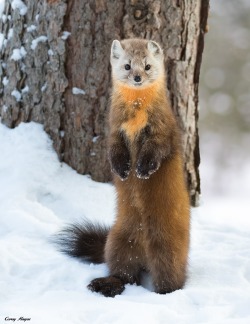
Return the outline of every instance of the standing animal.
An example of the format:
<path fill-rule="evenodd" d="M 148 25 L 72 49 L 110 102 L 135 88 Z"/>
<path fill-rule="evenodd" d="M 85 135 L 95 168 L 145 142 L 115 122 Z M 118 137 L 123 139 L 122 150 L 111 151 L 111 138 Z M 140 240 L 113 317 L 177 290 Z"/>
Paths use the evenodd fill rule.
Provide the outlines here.
<path fill-rule="evenodd" d="M 98 263 L 106 262 L 109 269 L 109 276 L 92 280 L 88 286 L 90 290 L 112 297 L 123 292 L 126 284 L 140 284 L 142 271 L 149 272 L 152 277 L 155 292 L 163 294 L 172 292 L 183 287 L 186 279 L 189 244 L 190 218 L 190 202 L 185 180 L 180 132 L 167 98 L 163 51 L 158 43 L 150 40 L 136 39 L 128 39 L 123 41 L 114 40 L 111 49 L 111 58 L 113 87 L 109 120 L 110 132 L 108 142 L 108 153 L 114 180 L 117 196 L 117 210 L 115 222 L 111 228 L 103 227 L 98 224 L 94 225 L 86 221 L 81 225 L 74 225 L 64 230 L 59 236 L 63 251 L 73 256 L 82 258 L 87 261 Z"/>

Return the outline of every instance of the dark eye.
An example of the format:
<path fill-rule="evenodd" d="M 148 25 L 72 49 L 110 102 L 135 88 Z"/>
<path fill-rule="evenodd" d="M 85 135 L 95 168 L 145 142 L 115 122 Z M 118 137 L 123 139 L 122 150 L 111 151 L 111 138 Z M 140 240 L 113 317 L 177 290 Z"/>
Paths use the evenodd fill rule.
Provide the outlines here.
<path fill-rule="evenodd" d="M 148 64 L 145 66 L 145 70 L 150 70 L 151 67 L 152 66 Z"/>
<path fill-rule="evenodd" d="M 130 70 L 131 68 L 132 67 L 128 64 L 125 65 L 125 70 Z"/>

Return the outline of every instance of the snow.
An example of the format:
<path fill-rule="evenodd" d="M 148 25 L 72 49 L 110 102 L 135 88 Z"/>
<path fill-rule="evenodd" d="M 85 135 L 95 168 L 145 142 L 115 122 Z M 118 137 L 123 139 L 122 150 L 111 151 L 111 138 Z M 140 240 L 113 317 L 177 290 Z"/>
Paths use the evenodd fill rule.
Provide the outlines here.
<path fill-rule="evenodd" d="M 70 32 L 66 31 L 64 31 L 62 37 L 61 35 L 61 39 L 65 40 L 72 34 Z"/>
<path fill-rule="evenodd" d="M 15 98 L 17 102 L 21 101 L 21 97 L 22 97 L 20 92 L 19 91 L 15 89 L 15 90 L 12 91 L 11 94 L 14 98 L 15 96 Z"/>
<path fill-rule="evenodd" d="M 0 52 L 2 48 L 4 43 L 5 37 L 4 39 L 4 34 L 0 33 Z"/>
<path fill-rule="evenodd" d="M 54 54 L 53 50 L 49 49 L 48 51 L 48 55 L 51 56 L 55 55 Z"/>
<path fill-rule="evenodd" d="M 22 90 L 21 89 L 22 94 L 28 93 L 29 91 L 29 86 L 26 85 Z"/>
<path fill-rule="evenodd" d="M 87 93 L 83 90 L 79 88 L 75 87 L 72 88 L 72 93 L 75 95 L 80 95 L 78 94 L 84 95 Z"/>
<path fill-rule="evenodd" d="M 46 42 L 48 38 L 45 36 L 39 36 L 39 37 L 33 40 L 32 39 L 31 49 L 34 50 L 36 49 L 37 45 L 41 42 Z"/>
<path fill-rule="evenodd" d="M 11 4 L 11 6 L 13 10 L 18 9 L 20 13 L 20 15 L 24 16 L 27 12 L 28 8 L 27 7 L 24 3 L 23 1 L 19 0 L 13 0 Z"/>
<path fill-rule="evenodd" d="M 47 87 L 47 83 L 43 83 L 45 84 L 41 87 L 41 91 L 44 92 L 46 91 Z"/>
<path fill-rule="evenodd" d="M 0 235 L 0 306 L 0 322 L 5 323 L 5 317 L 14 318 L 32 318 L 28 323 L 65 324 L 126 324 L 131 323 L 146 324 L 185 323 L 189 324 L 202 323 L 237 324 L 250 323 L 250 244 L 249 193 L 250 171 L 248 163 L 240 183 L 233 182 L 232 177 L 227 177 L 231 188 L 241 187 L 241 193 L 236 190 L 228 196 L 204 196 L 202 205 L 192 211 L 192 221 L 189 278 L 184 289 L 165 295 L 158 295 L 150 290 L 150 279 L 146 277 L 144 287 L 140 287 L 127 285 L 123 294 L 114 298 L 107 298 L 87 290 L 86 286 L 92 278 L 108 274 L 106 265 L 96 265 L 79 262 L 59 253 L 51 242 L 52 236 L 67 223 L 79 221 L 84 217 L 109 224 L 113 223 L 115 211 L 115 193 L 112 185 L 93 182 L 88 176 L 79 175 L 64 163 L 60 163 L 53 149 L 51 141 L 38 123 L 20 124 L 16 129 L 9 129 L 0 124 Z M 203 162 L 202 173 L 206 172 L 206 161 Z M 211 180 L 207 178 L 204 185 Z"/>
<path fill-rule="evenodd" d="M 9 82 L 9 80 L 6 76 L 4 77 L 3 78 L 2 82 L 4 86 L 7 86 Z"/>
<path fill-rule="evenodd" d="M 92 140 L 93 143 L 96 143 L 98 140 L 100 136 L 94 136 Z"/>
<path fill-rule="evenodd" d="M 2 19 L 3 23 L 7 23 L 6 22 L 8 18 L 7 15 L 3 14 L 2 15 Z M 1 6 L 3 2 L 1 3 L 0 1 L 0 18 L 1 16 L 1 12 L 4 12 L 2 10 L 4 10 L 4 8 L 3 6 L 1 10 L 1 7 Z"/>
<path fill-rule="evenodd" d="M 0 0 L 0 17 L 2 17 L 4 9 L 5 4 L 5 0 Z"/>
<path fill-rule="evenodd" d="M 11 57 L 9 58 L 12 60 L 16 61 L 20 60 L 25 57 L 27 53 L 23 46 L 19 49 L 13 49 L 13 53 Z"/>
<path fill-rule="evenodd" d="M 36 30 L 38 28 L 34 25 L 31 25 L 27 27 L 27 32 L 31 32 Z"/>
<path fill-rule="evenodd" d="M 13 28 L 10 28 L 8 32 L 7 39 L 10 40 L 13 36 L 14 32 Z"/>
<path fill-rule="evenodd" d="M 5 105 L 2 106 L 2 110 L 5 114 L 6 113 L 8 109 L 9 108 Z"/>

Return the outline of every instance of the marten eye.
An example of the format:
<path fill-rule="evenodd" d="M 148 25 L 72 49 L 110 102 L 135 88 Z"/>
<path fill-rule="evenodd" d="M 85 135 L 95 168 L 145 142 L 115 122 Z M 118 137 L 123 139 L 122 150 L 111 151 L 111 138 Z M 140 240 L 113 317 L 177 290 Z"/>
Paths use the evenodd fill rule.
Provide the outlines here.
<path fill-rule="evenodd" d="M 145 70 L 150 70 L 151 67 L 152 66 L 148 64 L 145 66 Z"/>
<path fill-rule="evenodd" d="M 131 68 L 132 67 L 128 64 L 125 65 L 125 70 L 130 70 Z"/>

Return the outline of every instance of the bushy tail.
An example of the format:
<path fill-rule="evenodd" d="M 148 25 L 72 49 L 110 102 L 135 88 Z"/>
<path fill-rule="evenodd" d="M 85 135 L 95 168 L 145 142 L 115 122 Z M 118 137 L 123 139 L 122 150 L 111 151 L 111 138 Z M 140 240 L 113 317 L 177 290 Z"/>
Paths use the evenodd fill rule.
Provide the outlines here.
<path fill-rule="evenodd" d="M 93 224 L 85 220 L 82 225 L 78 224 L 72 225 L 64 229 L 57 235 L 56 239 L 56 243 L 59 247 L 60 251 L 74 257 L 80 258 L 86 261 L 94 263 L 104 263 L 104 250 L 107 237 L 110 228 L 104 225 L 97 224 Z"/>

